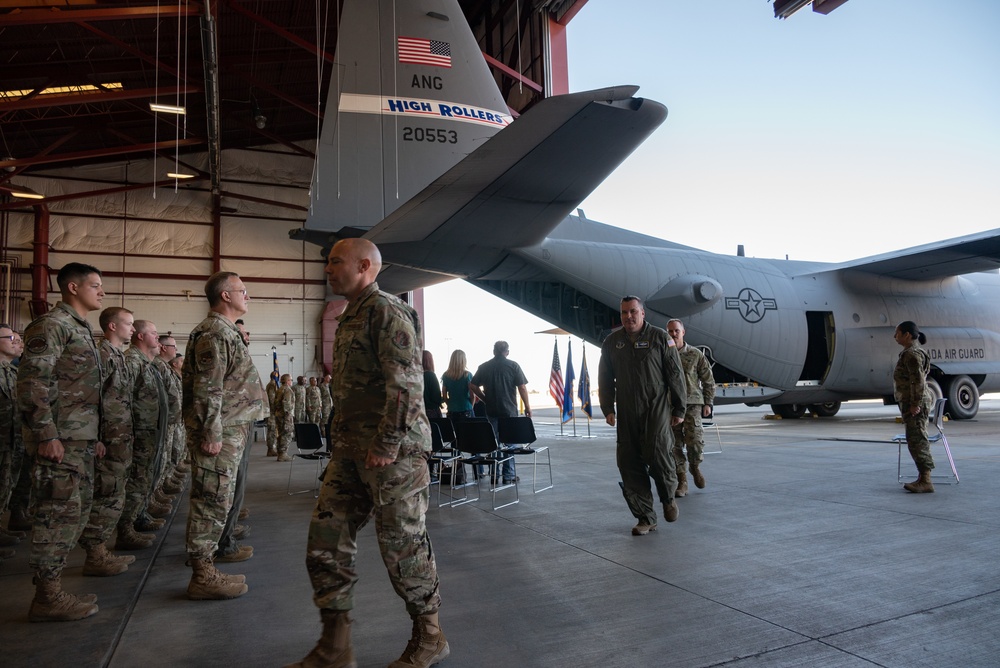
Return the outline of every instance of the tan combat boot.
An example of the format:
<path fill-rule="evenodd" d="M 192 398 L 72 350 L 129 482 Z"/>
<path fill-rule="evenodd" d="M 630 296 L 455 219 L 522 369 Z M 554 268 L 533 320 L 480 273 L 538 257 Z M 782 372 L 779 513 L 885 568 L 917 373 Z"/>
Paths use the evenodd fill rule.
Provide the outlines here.
<path fill-rule="evenodd" d="M 154 518 L 164 518 L 170 515 L 173 509 L 169 503 L 161 503 L 152 498 L 147 505 L 147 513 Z"/>
<path fill-rule="evenodd" d="M 174 496 L 180 493 L 183 487 L 183 481 L 179 481 L 173 478 L 168 478 L 161 487 L 163 492 L 168 495 Z"/>
<path fill-rule="evenodd" d="M 450 653 L 450 647 L 439 625 L 438 612 L 434 612 L 416 616 L 413 621 L 412 636 L 401 657 L 391 664 L 388 668 L 424 668 L 438 663 L 448 657 Z"/>
<path fill-rule="evenodd" d="M 279 451 L 276 461 L 281 462 L 288 462 L 292 461 L 293 457 L 286 452 L 288 451 Z"/>
<path fill-rule="evenodd" d="M 357 664 L 355 660 L 351 643 L 350 630 L 351 620 L 347 611 L 324 610 L 320 611 L 323 623 L 323 632 L 317 644 L 309 654 L 299 662 L 285 666 L 285 668 L 356 668 Z"/>
<path fill-rule="evenodd" d="M 674 498 L 668 503 L 664 503 L 664 515 L 667 522 L 672 522 L 676 521 L 679 515 L 679 508 Z"/>
<path fill-rule="evenodd" d="M 34 622 L 61 621 L 73 621 L 83 619 L 97 613 L 99 607 L 93 602 L 97 598 L 88 596 L 84 600 L 61 590 L 61 581 L 59 576 L 44 578 L 37 576 L 33 579 L 37 589 L 29 610 L 29 621 Z"/>
<path fill-rule="evenodd" d="M 151 534 L 138 533 L 129 522 L 120 522 L 117 528 L 117 538 L 115 546 L 115 550 L 138 550 L 150 547 L 155 540 L 155 536 Z"/>
<path fill-rule="evenodd" d="M 691 474 L 696 487 L 699 489 L 704 489 L 706 485 L 706 480 L 700 469 L 699 465 L 691 462 L 690 466 Z"/>
<path fill-rule="evenodd" d="M 211 559 L 205 558 L 192 558 L 191 562 L 193 573 L 187 591 L 188 598 L 192 600 L 221 600 L 235 598 L 244 594 L 248 591 L 248 586 L 244 583 L 237 583 L 229 581 L 214 566 Z"/>
<path fill-rule="evenodd" d="M 688 491 L 688 486 L 686 472 L 680 467 L 677 468 L 678 484 L 674 494 L 674 498 L 680 498 L 685 496 Z"/>
<path fill-rule="evenodd" d="M 176 470 L 182 474 L 186 474 L 191 471 L 191 467 L 190 463 L 185 460 L 181 462 L 176 465 Z"/>
<path fill-rule="evenodd" d="M 904 489 L 913 493 L 932 493 L 935 491 L 931 479 L 931 470 L 920 470 L 918 479 L 912 482 L 904 484 Z"/>
<path fill-rule="evenodd" d="M 161 504 L 165 504 L 169 506 L 175 499 L 175 497 L 170 495 L 161 489 L 157 489 L 153 494 L 153 499 L 156 503 Z"/>
<path fill-rule="evenodd" d="M 83 576 L 113 576 L 128 571 L 128 565 L 135 561 L 135 557 L 130 555 L 122 556 L 115 555 L 108 551 L 105 544 L 100 544 L 84 546 L 87 556 L 82 571 Z"/>

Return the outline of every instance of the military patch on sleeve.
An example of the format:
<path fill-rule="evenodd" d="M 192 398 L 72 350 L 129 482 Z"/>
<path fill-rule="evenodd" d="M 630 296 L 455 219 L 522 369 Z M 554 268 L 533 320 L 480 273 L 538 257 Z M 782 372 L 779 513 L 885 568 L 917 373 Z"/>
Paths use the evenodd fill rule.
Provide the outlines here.
<path fill-rule="evenodd" d="M 676 347 L 676 342 L 671 338 L 667 338 L 667 343 L 668 347 Z"/>
<path fill-rule="evenodd" d="M 409 349 L 411 345 L 411 337 L 407 332 L 400 330 L 393 336 L 393 342 L 395 346 L 401 349 Z"/>
<path fill-rule="evenodd" d="M 199 368 L 203 370 L 211 369 L 216 366 L 216 357 L 215 350 L 211 348 L 197 351 L 197 360 Z"/>
<path fill-rule="evenodd" d="M 48 347 L 46 339 L 40 336 L 36 336 L 31 338 L 26 342 L 25 346 L 28 351 L 34 355 L 38 355 L 46 352 Z"/>

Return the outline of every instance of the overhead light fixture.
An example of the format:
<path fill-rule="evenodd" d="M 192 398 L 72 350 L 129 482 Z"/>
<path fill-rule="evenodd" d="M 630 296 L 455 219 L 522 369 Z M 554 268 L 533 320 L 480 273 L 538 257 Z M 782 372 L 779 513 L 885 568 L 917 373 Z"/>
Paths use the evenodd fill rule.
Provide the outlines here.
<path fill-rule="evenodd" d="M 180 115 L 186 114 L 186 107 L 181 106 L 161 104 L 154 102 L 150 102 L 149 105 L 150 110 L 155 112 L 170 113 Z"/>
<path fill-rule="evenodd" d="M 255 126 L 259 129 L 263 129 L 266 127 L 267 119 L 260 108 L 255 99 L 254 99 L 252 107 L 252 113 Z"/>
<path fill-rule="evenodd" d="M 178 179 L 188 179 L 195 178 L 196 175 L 193 174 L 169 172 L 165 175 L 169 178 Z"/>
<path fill-rule="evenodd" d="M 19 198 L 27 199 L 40 200 L 46 197 L 29 188 L 23 186 L 19 186 L 15 184 L 10 184 L 8 188 L 7 188 L 11 196 Z"/>

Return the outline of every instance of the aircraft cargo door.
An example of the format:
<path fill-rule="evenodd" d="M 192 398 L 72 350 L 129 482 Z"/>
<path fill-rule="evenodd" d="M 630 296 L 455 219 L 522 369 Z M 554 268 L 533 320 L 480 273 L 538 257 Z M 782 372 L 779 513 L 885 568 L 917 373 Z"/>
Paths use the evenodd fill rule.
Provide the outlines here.
<path fill-rule="evenodd" d="M 835 330 L 833 313 L 828 311 L 806 311 L 808 331 L 808 347 L 805 361 L 799 381 L 811 384 L 822 384 L 829 372 L 835 344 Z"/>

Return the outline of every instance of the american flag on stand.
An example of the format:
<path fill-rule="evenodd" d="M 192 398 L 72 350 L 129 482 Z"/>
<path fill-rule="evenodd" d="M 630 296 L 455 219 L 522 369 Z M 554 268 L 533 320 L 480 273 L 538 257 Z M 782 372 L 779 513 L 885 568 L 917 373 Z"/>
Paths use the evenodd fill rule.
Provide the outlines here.
<path fill-rule="evenodd" d="M 399 36 L 397 40 L 399 62 L 450 68 L 451 64 L 451 48 L 449 43 L 441 41 L 422 38 L 405 37 Z"/>
<path fill-rule="evenodd" d="M 563 406 L 564 390 L 563 379 L 556 340 L 554 344 L 553 358 L 550 376 L 549 391 L 555 401 L 557 406 L 561 408 Z"/>

